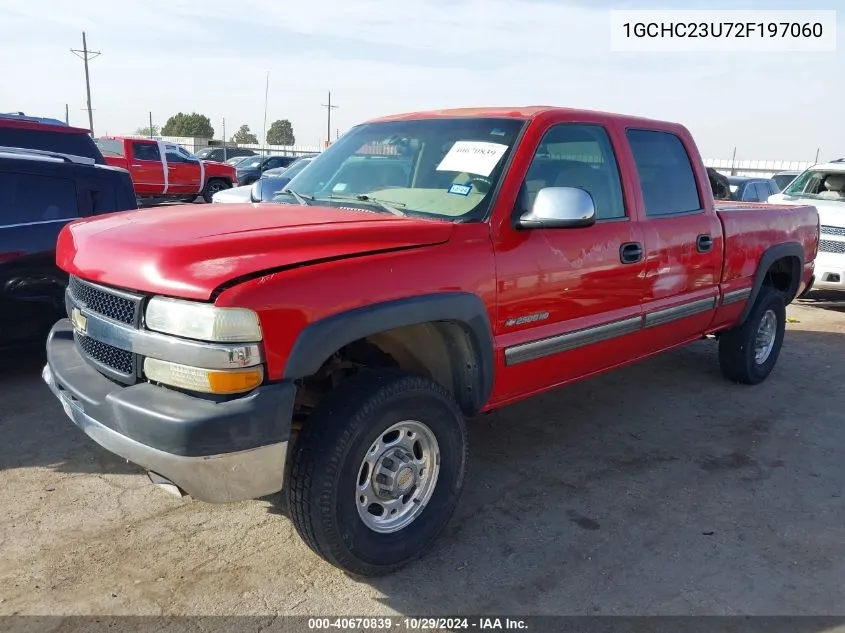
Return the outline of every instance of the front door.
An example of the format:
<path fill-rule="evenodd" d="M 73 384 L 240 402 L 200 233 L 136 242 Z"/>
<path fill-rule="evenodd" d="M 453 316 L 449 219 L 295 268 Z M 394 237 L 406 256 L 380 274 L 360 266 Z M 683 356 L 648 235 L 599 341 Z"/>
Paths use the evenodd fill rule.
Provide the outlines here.
<path fill-rule="evenodd" d="M 609 130 L 597 123 L 563 123 L 551 126 L 541 138 L 525 178 L 515 214 L 530 208 L 539 189 L 546 187 L 576 187 L 586 190 L 593 198 L 598 220 L 593 226 L 582 228 L 518 230 L 506 223 L 493 231 L 498 287 L 497 347 L 504 353 L 504 368 L 498 374 L 493 398 L 502 402 L 601 370 L 636 357 L 645 277 L 644 244 L 634 209 L 623 189 L 615 151 Z"/>
<path fill-rule="evenodd" d="M 165 147 L 168 173 L 168 194 L 196 194 L 202 189 L 201 182 L 201 168 L 199 160 L 194 157 L 178 145 L 166 143 Z"/>

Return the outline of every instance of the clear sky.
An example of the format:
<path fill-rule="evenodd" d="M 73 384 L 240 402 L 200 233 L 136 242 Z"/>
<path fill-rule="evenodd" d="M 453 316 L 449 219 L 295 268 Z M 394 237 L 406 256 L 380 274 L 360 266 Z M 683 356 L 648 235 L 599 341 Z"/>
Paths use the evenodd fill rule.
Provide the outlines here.
<path fill-rule="evenodd" d="M 343 130 L 363 120 L 386 113 L 443 107 L 548 104 L 630 113 L 681 122 L 692 130 L 706 158 L 728 158 L 736 145 L 738 158 L 812 160 L 820 147 L 822 159 L 845 156 L 845 4 L 840 0 L 801 2 L 795 0 L 607 2 L 603 0 L 148 0 L 0 0 L 0 48 L 4 59 L 0 95 L 0 110 L 64 118 L 65 103 L 69 104 L 71 124 L 87 126 L 83 65 L 68 49 L 81 47 L 81 30 L 87 31 L 89 47 L 103 53 L 91 63 L 95 133 L 129 133 L 146 124 L 150 110 L 157 125 L 179 110 L 208 114 L 220 139 L 224 116 L 229 137 L 244 122 L 261 136 L 264 113 L 265 72 L 270 72 L 268 119 L 290 118 L 299 143 L 316 144 L 325 138 L 327 90 L 339 108 L 333 111 L 332 128 Z M 838 43 L 836 53 L 622 53 L 610 51 L 610 8 L 837 9 Z"/>

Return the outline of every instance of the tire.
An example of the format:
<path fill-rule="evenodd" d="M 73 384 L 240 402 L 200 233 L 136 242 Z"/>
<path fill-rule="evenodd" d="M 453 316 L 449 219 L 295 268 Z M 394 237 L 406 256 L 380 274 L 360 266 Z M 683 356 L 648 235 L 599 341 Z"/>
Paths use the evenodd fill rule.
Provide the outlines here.
<path fill-rule="evenodd" d="M 751 385 L 759 384 L 768 377 L 776 363 L 782 346 L 785 330 L 786 314 L 783 295 L 772 287 L 764 286 L 761 290 L 751 311 L 745 322 L 738 326 L 721 334 L 719 341 L 719 359 L 721 371 L 725 377 L 736 382 Z M 764 338 L 762 332 L 764 317 L 774 330 L 771 345 L 761 349 Z M 760 346 L 758 347 L 758 333 L 761 333 Z M 772 325 L 770 318 L 776 319 Z M 758 350 L 761 355 L 757 356 Z"/>
<path fill-rule="evenodd" d="M 218 178 L 213 178 L 208 181 L 201 194 L 206 203 L 211 203 L 214 194 L 220 191 L 231 188 L 231 184 L 225 180 Z"/>
<path fill-rule="evenodd" d="M 444 529 L 456 508 L 465 475 L 467 456 L 467 434 L 463 415 L 449 392 L 433 380 L 396 370 L 370 370 L 352 377 L 329 394 L 306 423 L 292 451 L 292 465 L 286 490 L 290 517 L 299 535 L 313 551 L 330 563 L 354 575 L 368 577 L 380 576 L 394 571 L 422 555 Z M 396 443 L 390 444 L 394 436 L 385 432 L 396 424 L 411 425 L 423 425 L 407 436 L 424 440 L 427 429 L 436 440 L 437 451 L 426 453 L 426 465 L 421 472 L 408 478 L 406 467 L 389 452 L 407 437 L 404 431 L 398 433 Z M 397 519 L 386 509 L 380 517 L 370 511 L 379 504 L 360 504 L 364 497 L 379 500 L 376 480 L 398 463 L 394 480 L 397 486 Z M 410 493 L 401 497 L 402 485 L 414 486 Z M 404 524 L 394 524 L 392 532 L 390 521 L 409 521 Z M 366 457 L 374 464 L 362 469 Z M 422 476 L 428 466 L 432 466 L 426 479 Z M 360 494 L 367 486 L 370 491 L 365 495 Z"/>

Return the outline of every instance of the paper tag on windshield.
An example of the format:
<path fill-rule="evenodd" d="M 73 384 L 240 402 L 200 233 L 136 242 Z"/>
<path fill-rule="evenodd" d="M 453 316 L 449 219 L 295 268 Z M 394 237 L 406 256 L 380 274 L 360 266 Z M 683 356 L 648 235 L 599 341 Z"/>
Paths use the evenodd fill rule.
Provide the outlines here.
<path fill-rule="evenodd" d="M 436 171 L 449 171 L 475 174 L 488 177 L 508 148 L 508 145 L 479 141 L 458 141 L 452 147 L 437 167 Z"/>

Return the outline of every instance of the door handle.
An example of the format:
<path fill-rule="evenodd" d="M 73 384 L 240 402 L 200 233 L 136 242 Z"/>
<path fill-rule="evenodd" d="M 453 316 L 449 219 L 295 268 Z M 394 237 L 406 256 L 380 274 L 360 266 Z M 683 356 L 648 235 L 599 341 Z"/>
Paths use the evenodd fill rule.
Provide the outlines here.
<path fill-rule="evenodd" d="M 624 264 L 636 263 L 642 261 L 643 257 L 643 248 L 641 243 L 633 242 L 621 244 L 620 251 L 620 261 Z"/>
<path fill-rule="evenodd" d="M 131 164 L 130 166 L 134 168 L 142 168 L 142 165 L 140 164 Z"/>
<path fill-rule="evenodd" d="M 710 235 L 703 234 L 698 236 L 696 242 L 696 248 L 699 253 L 704 253 L 708 252 L 712 249 L 713 245 L 712 239 Z"/>

